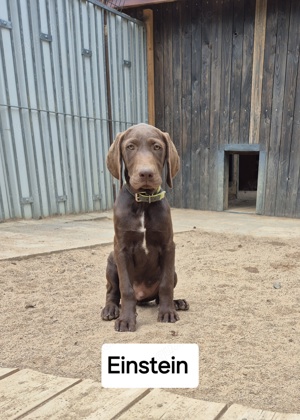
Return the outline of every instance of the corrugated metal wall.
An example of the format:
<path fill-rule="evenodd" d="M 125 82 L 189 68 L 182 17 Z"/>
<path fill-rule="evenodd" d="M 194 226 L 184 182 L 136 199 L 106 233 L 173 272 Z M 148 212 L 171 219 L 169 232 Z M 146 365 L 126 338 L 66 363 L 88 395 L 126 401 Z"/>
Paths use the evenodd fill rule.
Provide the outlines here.
<path fill-rule="evenodd" d="M 141 23 L 105 7 L 96 1 L 66 0 L 2 0 L 0 7 L 0 205 L 0 220 L 12 218 L 35 218 L 58 214 L 103 210 L 111 208 L 113 203 L 112 180 L 104 164 L 110 142 L 116 133 L 135 123 L 147 120 L 147 97 L 145 29 Z M 105 31 L 107 31 L 107 45 L 105 41 Z"/>

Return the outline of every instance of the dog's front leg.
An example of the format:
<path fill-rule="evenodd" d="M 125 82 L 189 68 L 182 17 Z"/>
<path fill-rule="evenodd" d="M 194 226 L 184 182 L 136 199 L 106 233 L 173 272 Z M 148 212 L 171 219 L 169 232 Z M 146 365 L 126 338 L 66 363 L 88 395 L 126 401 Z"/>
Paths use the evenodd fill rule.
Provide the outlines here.
<path fill-rule="evenodd" d="M 173 323 L 180 319 L 175 309 L 173 298 L 175 283 L 174 285 L 175 275 L 175 245 L 173 241 L 163 249 L 162 254 L 162 277 L 161 282 L 159 288 L 159 305 L 158 322 L 171 322 Z"/>
<path fill-rule="evenodd" d="M 115 322 L 115 330 L 120 332 L 131 331 L 131 332 L 136 330 L 136 299 L 135 295 L 131 281 L 132 275 L 134 269 L 132 260 L 128 255 L 126 251 L 119 251 L 116 255 L 116 261 L 118 269 L 119 277 L 119 283 L 121 298 L 121 309 L 119 318 Z"/>

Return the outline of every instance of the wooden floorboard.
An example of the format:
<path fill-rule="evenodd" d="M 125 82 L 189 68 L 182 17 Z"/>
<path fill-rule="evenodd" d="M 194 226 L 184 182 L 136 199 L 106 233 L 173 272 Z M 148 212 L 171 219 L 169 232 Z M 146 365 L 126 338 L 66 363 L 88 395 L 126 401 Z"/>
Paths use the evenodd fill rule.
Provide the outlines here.
<path fill-rule="evenodd" d="M 85 380 L 73 387 L 30 414 L 30 419 L 34 420 L 41 419 L 62 419 L 66 420 L 77 419 L 102 420 L 111 419 L 121 412 L 125 410 L 145 395 L 149 391 L 141 389 L 135 389 L 119 390 L 102 388 L 100 383 L 90 380 Z"/>
<path fill-rule="evenodd" d="M 274 412 L 251 408 L 243 406 L 244 405 L 232 404 L 226 412 L 221 418 L 221 420 L 246 420 L 244 419 L 251 420 L 300 420 L 300 414 L 294 414 L 274 413 Z"/>
<path fill-rule="evenodd" d="M 9 376 L 18 371 L 18 369 L 8 368 L 1 368 L 0 366 L 0 380 L 5 378 L 5 377 Z"/>
<path fill-rule="evenodd" d="M 146 396 L 117 419 L 124 420 L 139 420 L 142 418 L 149 419 L 178 420 L 183 418 L 187 419 L 208 420 L 215 420 L 219 414 L 226 409 L 226 404 L 218 403 L 212 403 L 181 396 L 176 394 L 159 389 L 154 389 Z"/>
<path fill-rule="evenodd" d="M 89 379 L 83 380 L 57 377 L 27 369 L 22 370 L 6 368 L 0 368 L 0 420 L 18 419 L 33 420 L 41 419 L 60 420 L 86 419 L 91 420 L 118 420 L 151 419 L 174 420 L 178 419 L 219 420 L 300 420 L 300 414 L 289 414 L 279 413 L 246 407 L 238 404 L 215 403 L 186 397 L 160 389 L 110 389 L 102 388 L 100 383 Z"/>
<path fill-rule="evenodd" d="M 0 419 L 16 419 L 34 409 L 48 400 L 54 397 L 80 381 L 77 379 L 62 378 L 52 375 L 48 375 L 28 369 L 24 369 L 4 378 L 0 382 Z"/>

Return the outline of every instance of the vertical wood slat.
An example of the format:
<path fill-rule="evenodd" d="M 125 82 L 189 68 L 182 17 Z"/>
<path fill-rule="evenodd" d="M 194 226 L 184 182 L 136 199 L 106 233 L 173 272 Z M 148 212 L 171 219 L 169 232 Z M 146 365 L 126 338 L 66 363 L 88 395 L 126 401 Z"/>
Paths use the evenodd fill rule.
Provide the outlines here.
<path fill-rule="evenodd" d="M 296 129 L 293 123 L 297 112 L 295 108 L 295 102 L 297 89 L 294 88 L 297 86 L 297 77 L 299 70 L 300 26 L 299 22 L 300 16 L 300 3 L 295 1 L 291 2 L 290 20 L 288 46 L 287 53 L 286 73 L 283 100 L 283 107 L 282 126 L 280 142 L 279 163 L 277 177 L 277 188 L 275 214 L 278 216 L 292 215 L 294 211 L 292 209 L 296 200 L 288 200 L 289 205 L 287 205 L 287 195 L 289 188 L 289 183 L 299 181 L 296 174 L 296 180 L 294 174 L 291 180 L 289 175 L 290 161 L 295 159 L 300 161 L 299 151 L 297 156 L 295 148 L 291 154 L 294 127 Z"/>
<path fill-rule="evenodd" d="M 245 144 L 249 143 L 249 139 L 251 106 L 252 80 L 254 75 L 252 70 L 253 68 L 253 62 L 254 34 L 254 29 L 256 18 L 256 0 L 248 0 L 245 5 L 244 16 L 243 41 L 243 45 L 242 60 L 241 89 L 240 118 L 239 139 L 239 143 Z"/>
<path fill-rule="evenodd" d="M 181 135 L 181 139 L 182 147 L 181 151 L 182 155 L 182 161 L 181 170 L 185 185 L 182 189 L 182 208 L 188 208 L 191 194 L 191 186 L 193 190 L 193 184 L 191 176 L 191 146 L 190 142 L 192 137 L 191 126 L 191 69 L 192 65 L 191 36 L 191 11 L 192 7 L 188 2 L 182 6 L 182 12 L 181 16 L 182 24 L 182 31 L 185 35 L 182 41 L 182 72 L 183 78 L 182 82 L 181 105 L 182 118 Z"/>
<path fill-rule="evenodd" d="M 220 114 L 220 132 L 219 145 L 221 146 L 228 143 L 230 124 L 230 106 L 231 84 L 232 52 L 232 43 L 233 23 L 232 19 L 233 11 L 233 5 L 232 0 L 224 0 L 222 10 L 222 50 L 221 71 Z"/>
<path fill-rule="evenodd" d="M 244 18 L 244 12 L 245 2 L 237 0 L 233 0 L 233 23 L 232 46 L 232 57 L 231 80 L 230 112 L 230 135 L 229 142 L 235 144 L 239 143 L 240 135 L 240 124 L 241 102 L 242 81 L 243 57 L 243 40 Z"/>
<path fill-rule="evenodd" d="M 164 7 L 163 15 L 164 29 L 164 42 L 163 42 L 164 60 L 165 65 L 164 72 L 164 81 L 163 85 L 164 105 L 164 121 L 163 130 L 169 133 L 172 131 L 173 121 L 172 117 L 174 104 L 173 95 L 173 90 L 172 79 L 174 66 L 172 54 L 174 49 L 172 37 L 173 32 L 172 21 L 172 8 L 167 3 Z"/>
<path fill-rule="evenodd" d="M 171 121 L 169 126 L 172 130 L 170 134 L 180 155 L 182 155 L 182 144 L 181 131 L 183 115 L 182 114 L 181 96 L 183 71 L 182 62 L 182 55 L 181 51 L 182 47 L 181 26 L 181 4 L 175 2 L 172 15 L 172 63 L 172 68 L 171 81 L 168 82 L 173 84 L 173 110 L 170 116 Z M 171 205 L 178 207 L 182 207 L 183 174 L 181 169 L 174 180 L 174 184 L 171 200 Z M 163 64 L 168 65 L 166 61 Z M 181 167 L 182 169 L 182 159 L 181 161 Z M 159 94 L 157 98 L 159 101 Z"/>
<path fill-rule="evenodd" d="M 148 123 L 155 126 L 155 97 L 154 88 L 155 84 L 154 69 L 154 49 L 153 26 L 153 11 L 150 9 L 144 9 L 143 12 L 143 20 L 146 26 L 147 42 L 147 68 L 148 90 Z"/>
<path fill-rule="evenodd" d="M 277 33 L 275 58 L 274 63 L 274 75 L 272 93 L 272 113 L 269 144 L 267 169 L 265 207 L 265 212 L 270 215 L 275 215 L 277 187 L 277 177 L 279 161 L 280 148 L 282 128 L 283 118 L 283 98 L 285 85 L 286 71 L 286 60 L 288 44 L 289 13 L 290 7 L 290 0 L 287 1 L 278 5 Z"/>
<path fill-rule="evenodd" d="M 210 101 L 211 79 L 211 43 L 212 41 L 210 36 L 211 18 L 211 11 L 206 7 L 204 7 L 204 1 L 202 1 L 201 22 L 200 20 L 202 33 L 201 44 L 201 71 L 200 75 L 201 79 L 200 88 L 200 97 L 201 101 L 200 116 L 200 124 L 201 128 L 200 133 L 201 150 L 200 183 L 200 209 L 209 209 L 209 175 L 210 153 Z"/>
<path fill-rule="evenodd" d="M 163 35 L 162 28 L 164 27 L 163 23 L 162 8 L 158 9 L 155 9 L 154 29 L 154 40 L 155 48 L 154 52 L 155 70 L 157 76 L 155 80 L 154 92 L 155 98 L 155 123 L 158 128 L 163 129 L 164 125 L 164 104 L 163 87 L 164 79 L 160 76 L 164 73 Z"/>
<path fill-rule="evenodd" d="M 222 8 L 219 4 L 216 0 L 211 3 L 211 17 L 212 15 L 211 24 L 211 67 L 210 112 L 210 125 L 209 129 L 210 133 L 209 145 L 210 149 L 209 176 L 209 208 L 217 208 L 218 185 L 217 181 L 218 173 L 217 163 L 218 141 L 220 134 L 220 108 L 221 98 L 220 94 L 221 90 L 221 82 L 222 42 L 221 38 L 222 32 Z"/>
<path fill-rule="evenodd" d="M 286 201 L 285 210 L 285 216 L 294 217 L 300 217 L 300 136 L 300 97 L 299 93 L 300 89 L 300 59 L 299 54 L 300 44 L 298 40 L 298 45 L 296 45 L 294 51 L 289 51 L 289 61 L 292 68 L 297 64 L 297 75 L 295 83 L 296 88 L 295 93 L 294 104 L 292 108 L 288 106 L 286 110 L 287 115 L 286 119 L 292 119 L 290 151 L 289 150 L 290 156 L 287 177 Z M 293 0 L 292 5 L 292 10 L 293 14 L 290 31 L 292 43 L 292 37 L 295 37 L 294 42 L 297 42 L 297 37 L 299 37 L 299 26 L 300 12 L 299 8 L 300 4 L 297 0 Z M 291 104 L 292 98 L 292 90 L 293 86 L 292 84 L 287 92 L 287 100 L 289 104 Z M 293 77 L 291 73 L 288 73 L 292 80 Z M 296 30 L 294 24 L 298 25 Z"/>
<path fill-rule="evenodd" d="M 259 134 L 261 110 L 261 101 L 262 91 L 263 71 L 265 44 L 266 23 L 267 5 L 268 0 L 256 0 L 255 20 L 254 37 L 253 59 L 252 74 L 251 104 L 250 119 L 249 142 L 251 144 L 258 144 L 260 139 Z"/>
<path fill-rule="evenodd" d="M 201 186 L 200 179 L 201 157 L 203 153 L 201 146 L 200 136 L 201 128 L 200 116 L 201 106 L 201 102 L 199 93 L 201 81 L 200 79 L 201 69 L 201 56 L 200 49 L 202 42 L 201 27 L 198 23 L 197 20 L 201 10 L 201 1 L 195 3 L 195 9 L 191 17 L 191 49 L 192 53 L 191 76 L 191 130 L 193 134 L 190 139 L 191 155 L 191 174 L 196 182 L 193 182 L 193 193 L 190 199 L 190 207 L 195 208 L 199 208 L 201 204 L 200 197 L 200 190 Z"/>

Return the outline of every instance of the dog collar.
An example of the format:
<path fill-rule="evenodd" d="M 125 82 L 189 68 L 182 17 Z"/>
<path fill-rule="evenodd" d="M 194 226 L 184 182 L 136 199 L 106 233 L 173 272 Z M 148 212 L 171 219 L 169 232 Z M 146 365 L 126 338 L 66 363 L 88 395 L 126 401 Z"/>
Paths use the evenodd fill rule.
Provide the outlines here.
<path fill-rule="evenodd" d="M 125 186 L 128 192 L 133 196 L 134 196 L 136 201 L 138 202 L 142 202 L 151 203 L 156 202 L 161 200 L 165 197 L 166 191 L 162 190 L 161 187 L 158 187 L 156 191 L 154 191 L 154 193 L 150 195 L 145 192 L 146 191 L 137 193 L 132 192 L 128 184 L 125 184 Z"/>

